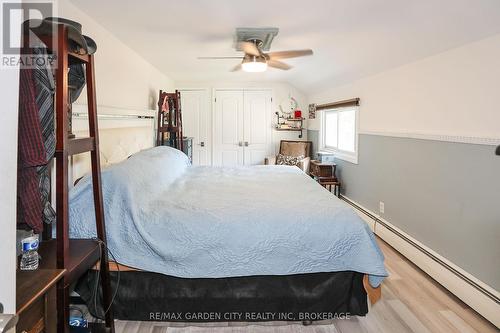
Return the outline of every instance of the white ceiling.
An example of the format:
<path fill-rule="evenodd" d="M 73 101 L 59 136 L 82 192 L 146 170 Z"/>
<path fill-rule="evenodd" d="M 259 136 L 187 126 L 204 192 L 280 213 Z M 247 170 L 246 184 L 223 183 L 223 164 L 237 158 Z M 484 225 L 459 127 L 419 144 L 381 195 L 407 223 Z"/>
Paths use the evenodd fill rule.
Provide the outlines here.
<path fill-rule="evenodd" d="M 500 32 L 500 0 L 315 0 L 301 1 L 279 0 L 142 0 L 138 1 L 112 0 L 71 0 L 75 5 L 88 14 L 175 81 L 240 80 L 256 81 L 260 80 L 287 81 L 308 94 L 324 84 L 331 86 L 345 83 L 426 57 Z M 239 60 L 198 60 L 197 56 L 224 56 L 239 55 L 232 47 L 235 27 L 264 27 L 278 27 L 280 30 L 271 47 L 271 51 L 306 48 L 313 48 L 314 56 L 287 60 L 294 68 L 289 71 L 270 70 L 265 73 L 233 73 L 229 71 Z"/>

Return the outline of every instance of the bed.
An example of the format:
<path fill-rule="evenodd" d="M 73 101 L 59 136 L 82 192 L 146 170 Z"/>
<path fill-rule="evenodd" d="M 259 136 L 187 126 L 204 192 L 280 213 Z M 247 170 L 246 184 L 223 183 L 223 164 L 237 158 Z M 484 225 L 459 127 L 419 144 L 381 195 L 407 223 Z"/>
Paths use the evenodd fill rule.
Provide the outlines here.
<path fill-rule="evenodd" d="M 370 229 L 350 207 L 320 186 L 296 167 L 278 166 L 261 166 L 226 168 L 191 166 L 183 153 L 172 148 L 160 146 L 137 153 L 126 160 L 103 170 L 102 179 L 108 246 L 118 263 L 130 269 L 113 273 L 113 288 L 120 274 L 120 281 L 113 307 L 116 318 L 133 320 L 206 321 L 319 320 L 341 314 L 364 315 L 368 312 L 367 290 L 378 288 L 387 274 L 383 262 L 383 256 Z M 91 179 L 85 176 L 70 192 L 70 237 L 75 238 L 94 238 Z M 93 289 L 96 272 L 91 270 L 80 281 L 76 289 L 89 305 L 94 304 Z M 99 306 L 88 306 L 94 315 L 99 315 Z"/>

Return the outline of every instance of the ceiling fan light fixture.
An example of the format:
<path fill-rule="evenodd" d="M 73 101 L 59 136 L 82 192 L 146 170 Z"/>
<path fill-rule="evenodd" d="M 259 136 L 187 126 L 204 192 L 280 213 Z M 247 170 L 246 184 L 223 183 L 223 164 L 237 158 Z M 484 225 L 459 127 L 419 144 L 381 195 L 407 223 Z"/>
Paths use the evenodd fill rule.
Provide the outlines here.
<path fill-rule="evenodd" d="M 267 70 L 267 62 L 265 58 L 264 57 L 250 56 L 246 56 L 243 60 L 241 67 L 243 71 L 255 73 L 256 72 L 263 72 Z"/>
<path fill-rule="evenodd" d="M 263 72 L 267 70 L 267 63 L 263 62 L 249 62 L 245 63 L 242 63 L 242 70 L 246 72 Z"/>

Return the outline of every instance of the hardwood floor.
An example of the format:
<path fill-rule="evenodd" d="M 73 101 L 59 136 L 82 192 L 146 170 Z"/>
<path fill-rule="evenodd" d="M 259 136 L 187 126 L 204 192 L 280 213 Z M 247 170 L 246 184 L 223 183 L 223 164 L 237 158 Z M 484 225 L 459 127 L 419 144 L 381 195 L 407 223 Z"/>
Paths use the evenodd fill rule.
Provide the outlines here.
<path fill-rule="evenodd" d="M 210 333 L 214 332 L 229 333 L 284 333 L 288 332 L 303 333 L 364 333 L 379 332 L 388 333 L 393 332 L 397 333 L 412 332 L 416 333 L 439 332 L 455 332 L 466 333 L 473 332 L 484 333 L 500 331 L 436 282 L 380 239 L 379 244 L 386 257 L 385 264 L 391 276 L 383 282 L 382 299 L 372 307 L 366 317 L 352 317 L 348 320 L 339 320 L 317 322 L 310 326 L 304 326 L 300 323 L 270 322 L 257 324 L 241 323 L 220 323 L 198 324 L 144 322 L 116 321 L 117 333 Z"/>

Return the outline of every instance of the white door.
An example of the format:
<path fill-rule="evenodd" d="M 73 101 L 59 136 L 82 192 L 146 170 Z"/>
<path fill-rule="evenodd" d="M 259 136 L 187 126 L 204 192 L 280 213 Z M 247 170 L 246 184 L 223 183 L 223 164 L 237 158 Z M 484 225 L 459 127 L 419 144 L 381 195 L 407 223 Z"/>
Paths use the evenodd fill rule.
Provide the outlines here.
<path fill-rule="evenodd" d="M 244 91 L 244 165 L 254 165 L 263 164 L 264 158 L 269 155 L 270 129 L 271 131 L 269 119 L 271 111 L 271 91 L 250 91 Z"/>
<path fill-rule="evenodd" d="M 183 135 L 189 137 L 193 137 L 193 165 L 211 165 L 211 146 L 209 130 L 209 125 L 210 121 L 209 116 L 209 104 L 207 91 L 203 89 L 198 90 L 180 90 L 182 111 L 183 131 Z"/>
<path fill-rule="evenodd" d="M 242 165 L 244 161 L 243 150 L 243 91 L 231 90 L 215 90 L 215 97 L 214 120 L 213 136 L 214 144 L 213 165 L 218 166 L 231 166 Z"/>

